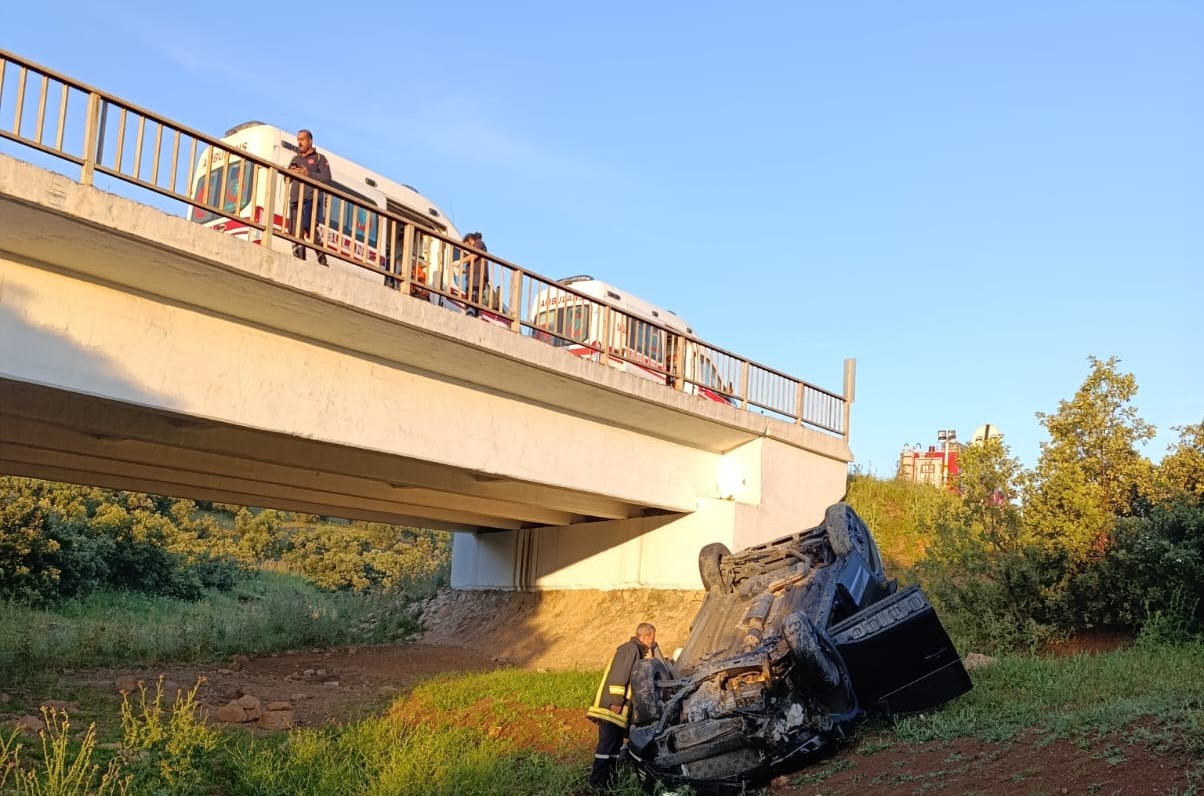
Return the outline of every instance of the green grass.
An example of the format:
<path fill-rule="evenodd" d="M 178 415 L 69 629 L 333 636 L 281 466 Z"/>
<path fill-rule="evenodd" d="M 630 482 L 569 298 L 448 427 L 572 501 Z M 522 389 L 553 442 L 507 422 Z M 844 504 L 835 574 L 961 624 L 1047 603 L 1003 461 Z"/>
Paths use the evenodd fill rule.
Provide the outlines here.
<path fill-rule="evenodd" d="M 175 660 L 205 660 L 236 653 L 256 654 L 305 646 L 332 646 L 390 641 L 404 638 L 418 629 L 415 621 L 404 609 L 404 600 L 394 597 L 320 591 L 299 577 L 261 571 L 230 592 L 210 591 L 205 599 L 194 603 L 129 593 L 100 593 L 64 603 L 53 610 L 38 610 L 12 603 L 0 604 L 0 682 L 17 683 L 38 679 L 63 668 L 129 664 L 152 665 Z"/>
<path fill-rule="evenodd" d="M 975 689 L 938 711 L 900 719 L 893 728 L 901 741 L 914 742 L 971 736 L 990 741 L 1006 741 L 1027 730 L 1038 730 L 1048 740 L 1118 732 L 1146 720 L 1154 733 L 1182 734 L 1187 743 L 1200 754 L 1204 749 L 1204 642 L 1175 646 L 1140 645 L 1100 655 L 1081 655 L 1063 658 L 1004 657 L 994 665 L 975 672 Z"/>
<path fill-rule="evenodd" d="M 846 499 L 870 529 L 884 559 L 888 573 L 897 577 L 905 577 L 922 557 L 930 541 L 925 530 L 940 513 L 947 510 L 954 500 L 952 493 L 927 485 L 892 479 L 881 479 L 865 476 L 856 476 L 850 479 Z"/>

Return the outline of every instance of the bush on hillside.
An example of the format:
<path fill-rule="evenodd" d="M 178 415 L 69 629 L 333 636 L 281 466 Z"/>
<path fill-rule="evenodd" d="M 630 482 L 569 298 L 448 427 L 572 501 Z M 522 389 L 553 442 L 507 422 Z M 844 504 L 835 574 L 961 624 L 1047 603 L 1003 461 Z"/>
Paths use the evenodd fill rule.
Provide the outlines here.
<path fill-rule="evenodd" d="M 1072 580 L 1056 606 L 1059 622 L 1066 626 L 1141 628 L 1151 617 L 1172 617 L 1190 628 L 1201 629 L 1204 624 L 1204 502 L 1182 495 L 1164 503 L 1156 504 L 1146 517 L 1122 518 L 1116 522 L 1109 548 L 1097 565 L 1079 572 Z"/>

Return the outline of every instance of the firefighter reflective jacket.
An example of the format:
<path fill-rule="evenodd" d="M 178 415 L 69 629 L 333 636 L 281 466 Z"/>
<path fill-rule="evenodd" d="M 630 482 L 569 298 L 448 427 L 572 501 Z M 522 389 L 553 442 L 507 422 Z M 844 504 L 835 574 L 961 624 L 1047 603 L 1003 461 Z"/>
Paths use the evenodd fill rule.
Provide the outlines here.
<path fill-rule="evenodd" d="M 634 635 L 630 640 L 620 645 L 603 675 L 593 703 L 587 712 L 587 717 L 594 721 L 606 721 L 626 730 L 630 720 L 631 674 L 637 661 L 643 658 L 655 658 L 664 660 L 658 645 L 654 642 L 651 650 L 641 644 Z M 611 710 L 609 706 L 616 703 L 621 704 L 621 710 L 617 713 Z"/>

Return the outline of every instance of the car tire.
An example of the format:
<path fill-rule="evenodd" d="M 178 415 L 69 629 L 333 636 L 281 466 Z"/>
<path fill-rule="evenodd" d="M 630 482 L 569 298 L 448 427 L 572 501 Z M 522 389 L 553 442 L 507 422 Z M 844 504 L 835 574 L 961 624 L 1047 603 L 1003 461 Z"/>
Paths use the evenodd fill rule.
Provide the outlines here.
<path fill-rule="evenodd" d="M 825 652 L 820 640 L 817 628 L 805 614 L 797 614 L 787 619 L 783 628 L 784 636 L 796 660 L 826 687 L 831 688 L 840 684 L 841 678 L 840 670 Z"/>
<path fill-rule="evenodd" d="M 716 542 L 706 545 L 700 550 L 698 559 L 700 576 L 703 587 L 706 591 L 716 590 L 725 592 L 730 591 L 730 586 L 723 576 L 721 566 L 723 559 L 730 555 L 730 550 L 725 544 Z"/>
<path fill-rule="evenodd" d="M 666 663 L 658 659 L 644 659 L 637 662 L 631 676 L 631 721 L 634 726 L 642 726 L 651 724 L 659 720 L 661 715 L 661 704 L 658 694 L 657 683 L 663 680 L 672 679 L 673 675 Z"/>
<path fill-rule="evenodd" d="M 878 549 L 868 529 L 849 504 L 841 502 L 829 506 L 825 513 L 825 524 L 828 542 L 836 556 L 843 556 L 855 551 L 859 553 L 875 574 L 882 574 L 883 567 Z"/>

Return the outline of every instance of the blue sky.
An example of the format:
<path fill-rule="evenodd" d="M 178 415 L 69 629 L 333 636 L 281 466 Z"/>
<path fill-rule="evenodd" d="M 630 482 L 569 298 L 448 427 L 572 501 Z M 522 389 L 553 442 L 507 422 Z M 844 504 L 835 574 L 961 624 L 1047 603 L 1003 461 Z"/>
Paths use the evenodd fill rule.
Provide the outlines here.
<path fill-rule="evenodd" d="M 1034 413 L 1056 411 L 1088 375 L 1088 356 L 1117 356 L 1141 386 L 1135 405 L 1160 434 L 1144 451 L 1157 461 L 1176 436 L 1170 426 L 1204 421 L 1204 260 L 1204 4 L 1193 2 L 1084 2 L 610 3 L 591 6 L 556 3 L 254 3 L 232 6 L 115 0 L 103 4 L 49 0 L 7 9 L 0 46 L 213 135 L 250 118 L 315 132 L 316 143 L 420 189 L 466 229 L 481 229 L 491 251 L 550 277 L 588 273 L 678 312 L 708 341 L 837 391 L 845 356 L 859 361 L 851 444 L 859 465 L 890 476 L 903 443 L 934 443 L 936 429 L 955 428 L 963 440 L 983 422 L 1001 427 L 1014 454 L 1031 467 L 1046 436 Z"/>

